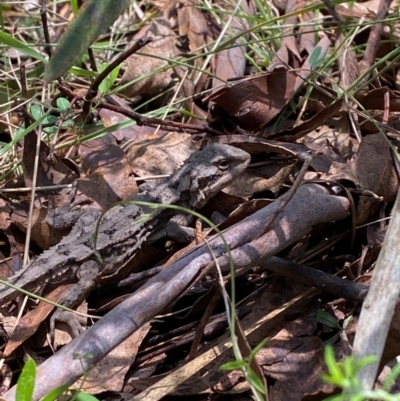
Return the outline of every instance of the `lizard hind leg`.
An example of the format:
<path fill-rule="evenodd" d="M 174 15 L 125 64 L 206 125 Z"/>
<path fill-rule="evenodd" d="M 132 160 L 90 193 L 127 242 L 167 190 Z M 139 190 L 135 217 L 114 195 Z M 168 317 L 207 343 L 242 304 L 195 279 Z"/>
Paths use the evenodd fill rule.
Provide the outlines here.
<path fill-rule="evenodd" d="M 100 270 L 99 264 L 93 260 L 88 260 L 81 265 L 77 273 L 78 282 L 69 288 L 66 293 L 60 301 L 60 304 L 72 309 L 80 305 L 90 294 L 97 286 L 95 279 L 98 275 Z M 57 321 L 66 323 L 70 328 L 73 336 L 76 337 L 83 332 L 83 328 L 77 318 L 77 315 L 71 312 L 61 309 L 57 309 L 50 318 L 50 335 L 54 342 L 55 325 Z"/>

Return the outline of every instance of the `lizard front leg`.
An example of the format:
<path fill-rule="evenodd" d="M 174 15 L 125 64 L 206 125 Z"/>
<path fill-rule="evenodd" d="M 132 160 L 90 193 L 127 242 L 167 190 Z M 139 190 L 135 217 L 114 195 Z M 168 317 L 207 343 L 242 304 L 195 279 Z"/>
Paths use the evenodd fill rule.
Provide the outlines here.
<path fill-rule="evenodd" d="M 189 243 L 195 239 L 196 233 L 195 229 L 188 227 L 194 217 L 190 214 L 182 212 L 174 215 L 170 220 L 166 222 L 165 226 L 157 230 L 148 237 L 147 242 L 149 244 L 153 243 L 158 240 L 167 237 L 171 239 L 180 243 Z"/>
<path fill-rule="evenodd" d="M 183 213 L 179 213 L 172 217 L 168 222 L 165 227 L 165 236 L 180 243 L 190 243 L 195 239 L 196 235 L 196 230 L 193 228 L 187 226 L 192 222 L 193 218 L 192 214 Z"/>
<path fill-rule="evenodd" d="M 62 305 L 72 309 L 80 305 L 91 293 L 97 286 L 95 279 L 99 274 L 101 267 L 95 260 L 88 260 L 81 265 L 77 273 L 78 282 L 71 287 L 62 298 L 59 303 Z M 54 334 L 56 321 L 62 321 L 69 325 L 72 331 L 72 333 L 76 338 L 82 331 L 82 327 L 78 321 L 75 314 L 58 308 L 52 315 L 50 319 L 50 333 L 53 338 Z"/>
<path fill-rule="evenodd" d="M 75 197 L 77 192 L 77 181 L 75 181 L 72 186 L 70 193 L 66 202 L 62 205 L 54 209 L 54 198 L 49 199 L 49 203 L 46 220 L 47 224 L 55 229 L 60 230 L 72 227 L 82 215 L 86 211 L 81 209 L 81 204 L 85 203 L 92 202 L 92 200 L 88 198 L 80 199 L 74 202 Z"/>

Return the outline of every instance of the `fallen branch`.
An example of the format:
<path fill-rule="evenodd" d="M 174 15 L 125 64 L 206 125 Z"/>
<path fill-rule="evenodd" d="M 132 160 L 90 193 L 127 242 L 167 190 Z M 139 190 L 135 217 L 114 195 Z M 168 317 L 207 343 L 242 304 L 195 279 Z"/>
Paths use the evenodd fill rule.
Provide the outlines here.
<path fill-rule="evenodd" d="M 75 382 L 80 376 L 144 324 L 149 321 L 193 284 L 205 269 L 213 265 L 212 258 L 209 251 L 210 246 L 222 266 L 228 267 L 229 263 L 222 239 L 217 235 L 208 240 L 208 246 L 200 245 L 189 251 L 174 263 L 152 278 L 129 298 L 115 308 L 85 332 L 39 366 L 33 400 L 39 399 L 58 386 Z M 276 212 L 279 202 L 275 202 L 251 215 L 239 223 L 222 232 L 225 239 L 232 249 L 232 254 L 236 268 L 248 267 L 268 258 L 302 238 L 305 234 L 309 233 L 316 224 L 343 219 L 349 215 L 349 203 L 346 198 L 332 195 L 323 187 L 316 184 L 307 184 L 300 187 L 286 206 L 276 217 L 266 233 L 262 232 L 266 221 Z M 2 397 L 10 401 L 15 399 L 15 386 Z M 76 355 L 87 357 L 77 359 Z"/>

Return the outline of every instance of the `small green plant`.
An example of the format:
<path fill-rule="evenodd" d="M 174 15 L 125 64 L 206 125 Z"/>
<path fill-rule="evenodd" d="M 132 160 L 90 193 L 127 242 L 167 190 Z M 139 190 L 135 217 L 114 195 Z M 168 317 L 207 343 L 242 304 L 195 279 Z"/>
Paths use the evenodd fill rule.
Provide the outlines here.
<path fill-rule="evenodd" d="M 102 81 L 99 87 L 99 91 L 103 94 L 107 94 L 116 80 L 118 76 L 121 65 L 118 65 L 117 67 L 113 69 L 109 75 Z M 100 72 L 102 72 L 108 67 L 108 63 L 102 63 L 100 68 Z"/>
<path fill-rule="evenodd" d="M 332 384 L 343 390 L 343 393 L 329 397 L 324 401 L 356 401 L 373 400 L 396 401 L 400 401 L 400 394 L 391 394 L 388 392 L 394 381 L 400 373 L 400 365 L 396 365 L 393 369 L 391 374 L 384 382 L 382 389 L 366 390 L 363 389 L 356 375 L 363 367 L 376 361 L 376 357 L 372 355 L 361 360 L 357 360 L 352 356 L 347 357 L 341 361 L 337 361 L 334 355 L 334 351 L 330 345 L 325 348 L 325 362 L 329 373 L 323 375 L 322 377 L 325 382 Z"/>
<path fill-rule="evenodd" d="M 222 370 L 228 371 L 235 370 L 242 370 L 245 374 L 246 379 L 252 388 L 256 393 L 258 397 L 257 399 L 263 399 L 263 395 L 266 395 L 266 390 L 262 382 L 255 372 L 251 367 L 248 361 L 242 360 L 238 360 L 226 363 L 219 368 Z"/>
<path fill-rule="evenodd" d="M 36 363 L 30 358 L 25 364 L 23 368 L 17 384 L 16 395 L 16 401 L 31 401 L 33 393 L 36 374 Z"/>
<path fill-rule="evenodd" d="M 16 394 L 16 401 L 31 401 L 33 398 L 33 394 L 35 385 L 36 375 L 36 364 L 33 359 L 29 359 L 25 364 L 22 370 L 19 378 L 17 383 Z M 41 401 L 53 401 L 68 390 L 69 385 L 63 385 L 53 390 L 46 395 Z M 78 401 L 99 401 L 96 397 L 81 391 L 77 391 L 73 390 L 75 391 L 71 391 L 71 400 Z"/>
<path fill-rule="evenodd" d="M 17 383 L 16 394 L 16 401 L 31 401 L 33 397 L 36 375 L 36 364 L 33 359 L 29 359 L 25 364 L 22 370 L 19 378 Z M 52 401 L 54 400 L 68 389 L 68 386 L 62 386 L 58 388 L 51 391 L 48 395 L 43 398 L 43 401 Z"/>

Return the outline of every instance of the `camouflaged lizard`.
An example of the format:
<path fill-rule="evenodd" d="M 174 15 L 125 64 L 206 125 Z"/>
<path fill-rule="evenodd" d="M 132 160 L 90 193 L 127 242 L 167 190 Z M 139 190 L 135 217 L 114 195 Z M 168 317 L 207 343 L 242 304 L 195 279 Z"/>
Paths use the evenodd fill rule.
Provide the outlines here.
<path fill-rule="evenodd" d="M 24 269 L 8 279 L 9 282 L 28 291 L 32 291 L 42 284 L 56 284 L 73 280 L 77 282 L 59 303 L 73 308 L 80 304 L 96 286 L 99 280 L 112 276 L 129 262 L 145 241 L 150 242 L 164 236 L 191 239 L 187 230 L 178 230 L 177 218 L 186 219 L 186 223 L 190 222 L 191 215 L 166 208 L 153 208 L 124 202 L 111 208 L 102 215 L 93 208 L 85 210 L 74 224 L 70 233 L 56 245 L 45 251 Z M 132 200 L 164 204 L 178 205 L 191 209 L 200 209 L 217 193 L 243 173 L 250 161 L 250 155 L 244 151 L 228 145 L 214 143 L 199 151 L 193 153 L 180 169 L 164 182 L 160 184 L 143 184 L 140 188 L 142 192 L 135 196 Z M 0 306 L 14 299 L 21 293 L 17 290 L 0 283 Z M 96 251 L 93 247 L 95 230 L 98 228 L 96 239 Z M 96 257 L 95 250 L 100 257 Z"/>

